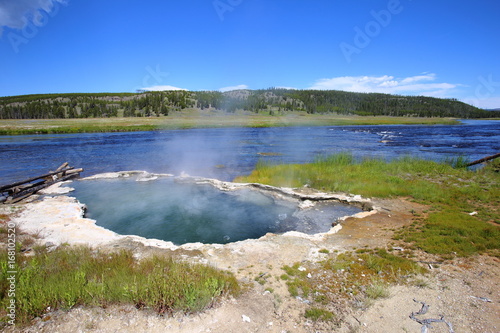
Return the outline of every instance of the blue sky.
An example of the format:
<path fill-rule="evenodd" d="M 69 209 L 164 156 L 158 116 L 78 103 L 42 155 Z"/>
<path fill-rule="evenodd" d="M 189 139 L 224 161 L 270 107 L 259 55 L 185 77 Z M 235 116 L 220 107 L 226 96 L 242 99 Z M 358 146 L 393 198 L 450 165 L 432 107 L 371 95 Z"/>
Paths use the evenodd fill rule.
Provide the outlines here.
<path fill-rule="evenodd" d="M 259 89 L 271 87 L 330 89 L 456 98 L 480 107 L 500 108 L 500 0 L 459 1 L 399 0 L 188 0 L 181 1 L 161 0 L 0 0 L 0 96 L 41 93 L 92 92 L 132 92 L 139 89 L 227 90 L 237 88 Z"/>

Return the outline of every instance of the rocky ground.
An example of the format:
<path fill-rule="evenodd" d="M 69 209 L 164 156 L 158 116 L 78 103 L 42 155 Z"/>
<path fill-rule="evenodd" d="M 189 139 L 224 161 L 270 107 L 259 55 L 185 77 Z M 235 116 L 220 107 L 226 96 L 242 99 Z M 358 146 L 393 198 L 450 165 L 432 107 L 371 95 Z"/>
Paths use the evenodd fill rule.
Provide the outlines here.
<path fill-rule="evenodd" d="M 374 300 L 361 306 L 350 300 L 339 302 L 337 317 L 342 320 L 334 322 L 315 322 L 305 317 L 304 313 L 308 306 L 307 301 L 300 298 L 291 297 L 285 282 L 279 278 L 283 273 L 282 267 L 299 262 L 310 268 L 336 251 L 346 251 L 362 248 L 387 247 L 392 241 L 393 231 L 412 222 L 413 213 L 423 211 L 425 207 L 400 199 L 375 201 L 378 211 L 363 217 L 346 219 L 338 232 L 319 236 L 308 236 L 297 233 L 289 233 L 282 235 L 269 234 L 258 240 L 250 240 L 224 245 L 208 245 L 196 244 L 180 247 L 173 247 L 157 241 L 140 239 L 136 237 L 120 237 L 104 232 L 95 245 L 105 249 L 127 248 L 133 250 L 139 258 L 157 253 L 212 265 L 231 271 L 246 287 L 244 293 L 236 299 L 226 299 L 214 307 L 202 313 L 191 315 L 176 314 L 172 317 L 162 317 L 146 310 L 138 310 L 131 306 L 114 306 L 106 308 L 75 308 L 68 312 L 61 311 L 49 312 L 42 318 L 37 318 L 29 328 L 7 327 L 5 332 L 235 332 L 421 332 L 422 325 L 409 317 L 420 310 L 424 301 L 429 307 L 427 313 L 414 316 L 418 319 L 439 319 L 442 315 L 452 326 L 453 332 L 500 332 L 500 299 L 499 290 L 500 262 L 498 258 L 483 256 L 453 259 L 439 265 L 429 264 L 437 259 L 423 253 L 416 253 L 415 259 L 429 269 L 429 273 L 408 284 L 390 286 L 388 298 Z M 88 221 L 69 226 L 70 218 L 63 209 L 58 209 L 59 220 L 51 233 L 44 234 L 44 216 L 55 213 L 49 210 L 42 214 L 30 205 L 24 212 L 4 206 L 0 214 L 7 214 L 23 228 L 23 221 L 27 230 L 53 242 L 56 232 L 70 227 L 70 232 L 66 234 L 66 241 L 72 242 L 71 232 L 80 235 L 85 226 L 92 230 L 92 223 Z M 429 332 L 451 332 L 450 327 L 444 322 L 432 323 Z M 25 223 L 27 218 L 26 211 L 31 209 L 38 222 L 30 227 Z"/>

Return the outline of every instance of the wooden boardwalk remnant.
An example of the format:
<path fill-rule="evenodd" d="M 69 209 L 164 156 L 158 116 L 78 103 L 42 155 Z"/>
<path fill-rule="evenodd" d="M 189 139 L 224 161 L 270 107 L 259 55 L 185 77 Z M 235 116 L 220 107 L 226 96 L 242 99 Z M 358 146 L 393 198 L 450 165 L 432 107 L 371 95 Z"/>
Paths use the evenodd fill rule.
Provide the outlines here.
<path fill-rule="evenodd" d="M 34 194 L 39 191 L 48 187 L 56 183 L 78 177 L 83 170 L 82 168 L 78 168 L 70 167 L 67 161 L 54 171 L 48 173 L 37 177 L 30 178 L 26 180 L 7 185 L 0 186 L 0 203 L 14 203 L 22 200 Z"/>

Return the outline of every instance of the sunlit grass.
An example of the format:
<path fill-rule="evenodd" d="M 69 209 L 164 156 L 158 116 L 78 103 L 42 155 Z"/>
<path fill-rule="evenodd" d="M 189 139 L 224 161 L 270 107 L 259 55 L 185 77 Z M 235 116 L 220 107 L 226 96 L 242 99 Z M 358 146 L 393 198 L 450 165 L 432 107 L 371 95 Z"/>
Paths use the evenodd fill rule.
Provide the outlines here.
<path fill-rule="evenodd" d="M 499 209 L 500 205 L 500 175 L 495 164 L 480 170 L 472 171 L 462 167 L 465 163 L 462 157 L 441 163 L 407 157 L 388 162 L 377 159 L 365 159 L 357 162 L 349 152 L 336 155 L 319 158 L 313 163 L 298 165 L 273 165 L 260 162 L 249 176 L 236 178 L 240 182 L 257 182 L 280 186 L 300 187 L 306 185 L 320 190 L 358 194 L 368 197 L 390 198 L 407 197 L 430 206 L 433 210 L 426 219 L 422 219 L 420 223 L 402 230 L 398 234 L 398 238 L 414 244 L 425 251 L 437 254 L 451 254 L 463 256 L 486 252 L 498 255 L 500 247 Z M 473 212 L 478 212 L 473 216 L 468 214 Z"/>
<path fill-rule="evenodd" d="M 18 324 L 24 324 L 35 318 L 57 309 L 68 310 L 78 306 L 107 306 L 111 304 L 133 304 L 138 308 L 150 308 L 161 314 L 168 314 L 179 311 L 186 313 L 198 312 L 214 304 L 220 296 L 237 293 L 239 289 L 238 284 L 233 275 L 205 265 L 190 264 L 173 260 L 169 258 L 157 257 L 136 261 L 131 252 L 125 251 L 113 253 L 98 252 L 87 247 L 62 247 L 53 252 L 40 254 L 28 259 L 19 254 L 18 271 L 16 283 L 16 319 Z M 1 268 L 2 276 L 0 295 L 2 305 L 9 301 L 6 291 L 7 285 L 6 277 L 8 271 L 5 258 L 2 258 Z M 6 320 L 4 312 L 1 317 Z"/>
<path fill-rule="evenodd" d="M 176 112 L 168 116 L 154 117 L 133 117 L 127 118 L 121 117 L 101 118 L 62 119 L 0 120 L 0 135 L 54 134 L 65 133 L 125 132 L 130 131 L 145 131 L 178 129 L 201 128 L 248 127 L 316 126 L 353 125 L 423 124 L 427 125 L 440 124 L 457 124 L 457 120 L 449 118 L 385 117 L 340 116 L 333 114 L 326 114 L 310 115 L 303 112 L 292 112 L 278 116 L 272 116 L 261 114 L 251 114 L 215 112 L 192 110 L 188 109 L 182 112 Z"/>

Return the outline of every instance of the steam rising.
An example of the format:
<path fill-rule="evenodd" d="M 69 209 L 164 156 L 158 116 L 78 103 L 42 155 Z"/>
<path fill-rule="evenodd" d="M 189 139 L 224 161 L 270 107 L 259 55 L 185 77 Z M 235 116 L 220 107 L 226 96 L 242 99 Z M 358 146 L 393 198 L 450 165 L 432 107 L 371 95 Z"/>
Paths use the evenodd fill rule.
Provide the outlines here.
<path fill-rule="evenodd" d="M 75 196 L 88 207 L 88 217 L 97 220 L 97 224 L 120 234 L 129 234 L 171 241 L 177 244 L 197 242 L 222 244 L 247 239 L 259 238 L 269 232 L 278 233 L 294 230 L 309 233 L 327 232 L 336 218 L 357 213 L 360 209 L 344 205 L 329 205 L 315 209 L 299 210 L 296 202 L 277 199 L 256 190 L 246 188 L 233 191 L 225 192 L 207 184 L 203 185 L 166 178 L 146 182 L 138 182 L 133 179 L 125 179 L 86 181 L 77 182 L 71 185 L 76 189 Z"/>

